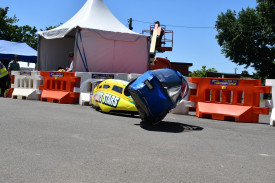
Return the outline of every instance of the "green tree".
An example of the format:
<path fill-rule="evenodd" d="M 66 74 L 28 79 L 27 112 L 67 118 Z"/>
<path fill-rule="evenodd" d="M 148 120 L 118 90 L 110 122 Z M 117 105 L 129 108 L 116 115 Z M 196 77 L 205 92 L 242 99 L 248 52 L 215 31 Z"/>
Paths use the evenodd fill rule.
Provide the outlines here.
<path fill-rule="evenodd" d="M 13 25 L 19 21 L 15 15 L 12 17 L 8 17 L 7 14 L 9 9 L 8 7 L 4 8 L 4 9 L 0 7 L 0 39 L 9 41 L 20 42 L 24 42 L 26 43 L 30 46 L 35 49 L 37 49 L 37 31 L 36 27 L 32 27 L 28 25 L 21 26 L 15 25 Z"/>
<path fill-rule="evenodd" d="M 4 9 L 0 7 L 0 39 L 2 39 L 9 40 L 11 36 L 12 35 L 9 33 L 14 33 L 13 24 L 17 22 L 18 22 L 18 20 L 14 14 L 14 17 L 7 17 L 8 9 L 9 9 L 8 7 L 4 8 Z"/>
<path fill-rule="evenodd" d="M 216 72 L 218 71 L 214 68 L 206 69 L 206 66 L 202 66 L 202 69 L 193 71 L 193 72 L 189 74 L 191 78 L 192 77 L 206 77 L 206 73 L 209 72 Z"/>
<path fill-rule="evenodd" d="M 58 27 L 64 23 L 60 23 L 59 25 L 51 26 L 45 28 L 45 30 L 41 29 L 39 30 L 41 31 L 45 31 L 53 29 Z"/>
<path fill-rule="evenodd" d="M 275 42 L 275 36 L 274 32 L 275 26 L 275 0 L 257 0 L 257 5 L 256 9 L 251 8 L 243 9 L 237 14 L 235 11 L 229 10 L 225 13 L 221 13 L 218 17 L 215 26 L 218 32 L 216 36 L 218 43 L 222 48 L 222 53 L 233 62 L 239 65 L 245 65 L 246 68 L 250 66 L 255 68 L 261 78 L 275 78 L 275 50 L 274 46 Z"/>
<path fill-rule="evenodd" d="M 24 42 L 28 44 L 30 46 L 35 49 L 37 49 L 38 39 L 37 31 L 36 26 L 32 27 L 28 25 L 20 26 L 19 26 L 15 24 L 19 21 L 15 14 L 12 18 L 7 16 L 9 8 L 10 7 L 2 8 L 0 6 L 0 39 L 3 40 L 18 42 Z M 46 27 L 45 30 L 39 29 L 42 31 L 50 30 L 59 26 L 63 24 L 61 22 L 59 25 Z"/>

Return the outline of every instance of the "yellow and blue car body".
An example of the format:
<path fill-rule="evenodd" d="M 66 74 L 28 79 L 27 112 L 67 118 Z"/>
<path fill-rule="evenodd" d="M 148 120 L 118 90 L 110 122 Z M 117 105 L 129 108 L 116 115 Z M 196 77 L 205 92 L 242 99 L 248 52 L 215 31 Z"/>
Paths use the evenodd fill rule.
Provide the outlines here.
<path fill-rule="evenodd" d="M 93 93 L 91 99 L 92 105 L 96 110 L 100 110 L 104 112 L 112 112 L 110 111 L 119 112 L 129 112 L 133 114 L 137 113 L 138 111 L 134 103 L 133 99 L 129 96 L 124 95 L 124 91 L 129 82 L 121 80 L 115 79 L 108 79 L 101 82 L 94 87 Z"/>

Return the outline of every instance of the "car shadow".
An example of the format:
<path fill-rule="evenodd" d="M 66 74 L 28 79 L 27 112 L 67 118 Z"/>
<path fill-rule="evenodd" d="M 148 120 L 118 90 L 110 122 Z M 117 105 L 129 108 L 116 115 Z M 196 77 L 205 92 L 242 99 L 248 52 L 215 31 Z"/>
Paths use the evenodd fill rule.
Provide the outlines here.
<path fill-rule="evenodd" d="M 136 126 L 140 126 L 142 129 L 150 131 L 162 132 L 173 133 L 189 132 L 194 131 L 202 131 L 203 129 L 202 127 L 198 126 L 190 125 L 177 122 L 163 121 L 162 121 L 156 125 L 154 125 L 141 121 L 140 124 L 135 124 Z M 100 112 L 105 114 L 123 117 L 130 118 L 139 118 L 141 117 L 137 114 L 133 115 L 131 113 L 123 112 L 116 112 L 110 111 L 112 112 L 107 113 L 100 111 Z"/>
<path fill-rule="evenodd" d="M 140 117 L 137 113 L 133 114 L 134 113 L 120 112 L 108 112 L 110 113 L 99 111 L 100 112 L 104 114 L 112 115 L 117 116 L 123 117 L 134 118 L 140 118 Z"/>
<path fill-rule="evenodd" d="M 190 125 L 177 122 L 163 121 L 162 121 L 156 125 L 152 125 L 147 123 L 142 122 L 139 124 L 134 124 L 138 126 L 139 125 L 142 129 L 150 131 L 162 132 L 173 133 L 189 132 L 194 131 L 202 131 L 203 129 L 202 127 L 198 126 Z"/>

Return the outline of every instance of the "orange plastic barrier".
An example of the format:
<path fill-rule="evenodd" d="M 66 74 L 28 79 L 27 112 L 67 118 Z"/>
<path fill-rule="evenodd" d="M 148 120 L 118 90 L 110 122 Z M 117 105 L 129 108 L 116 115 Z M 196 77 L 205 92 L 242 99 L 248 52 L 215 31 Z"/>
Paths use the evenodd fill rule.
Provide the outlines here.
<path fill-rule="evenodd" d="M 41 101 L 53 102 L 56 103 L 75 104 L 79 98 L 79 93 L 75 93 L 74 91 L 74 87 L 76 87 L 77 83 L 80 83 L 80 79 L 79 77 L 75 77 L 75 73 L 73 72 L 64 72 L 44 71 L 40 71 L 40 75 L 43 76 L 43 85 L 39 85 L 39 90 L 42 90 L 41 99 Z"/>
<path fill-rule="evenodd" d="M 11 84 L 14 84 L 15 77 L 16 76 L 12 75 L 11 80 Z"/>
<path fill-rule="evenodd" d="M 11 88 L 7 91 L 6 96 L 7 98 L 11 98 L 12 96 L 12 94 L 14 90 L 14 88 Z"/>
<path fill-rule="evenodd" d="M 190 96 L 192 96 L 196 95 L 197 91 L 197 88 L 195 89 L 190 88 Z M 189 111 L 196 111 L 196 107 L 189 107 Z"/>
<path fill-rule="evenodd" d="M 8 98 L 11 98 L 12 96 L 12 94 L 14 90 L 14 88 L 10 88 L 6 94 L 7 99 Z M 15 78 L 13 74 L 11 77 L 11 79 L 10 84 L 14 84 L 14 80 Z"/>
<path fill-rule="evenodd" d="M 221 120 L 228 120 L 238 122 L 248 122 L 257 123 L 259 120 L 259 114 L 269 114 L 269 109 L 259 107 L 260 103 L 260 93 L 270 93 L 271 87 L 269 86 L 261 86 L 261 81 L 253 79 L 232 79 L 210 78 L 194 78 L 190 78 L 190 83 L 197 83 L 197 90 L 196 95 L 190 95 L 190 101 L 196 102 L 196 116 L 203 118 L 209 118 Z"/>

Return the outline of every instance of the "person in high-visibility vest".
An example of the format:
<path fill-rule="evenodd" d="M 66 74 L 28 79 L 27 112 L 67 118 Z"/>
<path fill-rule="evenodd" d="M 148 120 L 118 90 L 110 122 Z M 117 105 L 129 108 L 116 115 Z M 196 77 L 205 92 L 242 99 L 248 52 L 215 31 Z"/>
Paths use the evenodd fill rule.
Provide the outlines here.
<path fill-rule="evenodd" d="M 0 85 L 1 93 L 1 97 L 4 97 L 5 90 L 7 89 L 7 81 L 9 77 L 9 75 L 7 74 L 9 74 L 6 68 L 0 60 Z"/>

